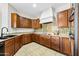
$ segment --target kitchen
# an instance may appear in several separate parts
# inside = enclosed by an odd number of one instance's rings
[[[0,20],[1,18],[0,23],[0,30],[1,28],[0,33],[1,33],[0,36],[1,36],[0,39],[0,55],[3,56],[33,56],[33,55],[36,56],[36,55],[41,56],[52,56],[50,55],[57,56],[74,56],[74,54],[75,54],[79,55],[79,51],[75,51],[75,46],[76,42],[75,37],[76,36],[75,33],[75,28],[73,27],[77,26],[75,24],[74,18],[76,13],[74,7],[75,4],[67,3],[36,3],[38,4],[32,3],[0,3],[0,9],[1,7],[0,13],[0,17],[1,15]],[[26,51],[29,50],[30,52]],[[78,53],[73,53],[76,52]]]

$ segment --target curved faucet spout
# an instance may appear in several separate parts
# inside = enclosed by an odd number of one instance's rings
[[[4,35],[3,30],[6,29],[8,33],[8,28],[6,27],[2,27],[1,30],[1,37],[3,37],[3,33]]]

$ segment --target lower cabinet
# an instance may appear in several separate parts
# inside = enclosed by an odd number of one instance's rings
[[[14,37],[13,39],[7,40],[5,42],[4,50],[5,52],[5,56],[10,56],[14,55]]]
[[[14,46],[15,52],[15,53],[19,50],[20,46],[20,36],[16,36],[18,37],[15,37],[14,44],[15,42],[15,48]]]
[[[72,55],[74,50],[74,40],[72,38],[69,42],[69,38],[64,37],[62,38],[63,40],[62,44],[63,46],[63,53],[67,54],[68,55]]]
[[[51,39],[51,48],[59,51],[59,37],[55,36],[52,36]]]
[[[46,37],[44,39],[44,44],[45,46],[50,48],[50,38]]]
[[[29,34],[23,34],[22,40],[23,42],[21,43],[26,44],[32,42],[31,37],[31,35]]]
[[[5,41],[4,52],[5,50],[5,56],[11,56],[15,54],[23,45],[31,42],[34,41],[40,44],[55,50],[60,51],[60,52],[65,54],[68,55],[72,55],[74,51],[74,41],[72,38],[69,42],[69,38],[65,37],[54,36],[50,36],[35,34],[22,34],[24,35],[17,36],[8,40]]]
[[[39,39],[40,35],[38,34],[36,35],[35,36],[35,42],[40,43],[40,37]]]
[[[62,46],[63,39],[64,38],[60,37],[60,44],[59,51],[62,52],[63,52],[63,44]]]
[[[39,40],[40,38],[40,44],[43,45],[44,45],[44,37],[42,36],[40,36]]]
[[[6,40],[5,43],[4,50],[5,56],[12,56],[13,55],[21,48],[22,44],[22,38],[21,37],[23,36],[16,36],[16,37]]]

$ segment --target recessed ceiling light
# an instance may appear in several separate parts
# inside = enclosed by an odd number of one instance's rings
[[[35,9],[37,5],[35,4],[33,4],[33,6]]]

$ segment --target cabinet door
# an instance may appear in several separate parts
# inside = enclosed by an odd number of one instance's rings
[[[74,14],[71,18],[70,20],[69,18],[72,13],[73,8],[69,8],[71,9],[68,9],[68,21],[72,22],[71,23],[71,26],[74,27]]]
[[[37,29],[42,27],[43,26],[39,23],[39,19],[35,19],[37,20],[32,20],[32,28],[33,28]]]
[[[60,37],[60,52],[63,52],[63,45],[62,42],[63,44],[63,39],[64,38]]]
[[[10,39],[10,40],[5,41],[5,49],[4,47],[5,51],[5,56],[10,56],[14,55],[14,39]]]
[[[15,53],[19,50],[20,46],[20,37],[18,36],[16,37],[15,38],[15,42],[14,40],[15,44]]]
[[[45,46],[50,48],[50,38],[44,38],[44,44]]]
[[[68,27],[68,11],[66,9],[65,11],[59,12],[57,16],[58,19],[57,20],[58,27]]]
[[[35,34],[31,34],[31,38],[32,36],[31,40],[35,42]]]
[[[69,40],[69,38],[63,37],[63,45],[62,43],[63,47],[63,52],[68,55],[71,55],[71,44]]]
[[[29,34],[24,34],[23,37],[24,44],[30,43],[32,40],[31,39],[31,35]]]
[[[59,37],[57,37],[53,36],[52,38],[51,36],[51,48],[52,48],[59,51]]]
[[[19,23],[20,25],[20,16],[19,15],[15,13],[11,13],[11,27],[15,28],[19,28],[20,27]]]
[[[40,37],[39,39],[40,35],[36,34],[35,37],[35,42],[40,43]]]
[[[44,45],[44,37],[42,36],[40,36],[40,44]]]
[[[31,20],[23,17],[20,17],[20,27],[23,28],[31,28]]]

